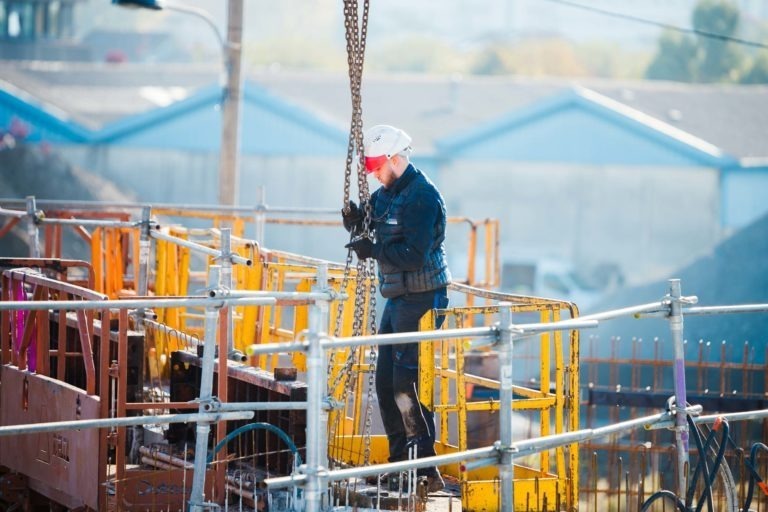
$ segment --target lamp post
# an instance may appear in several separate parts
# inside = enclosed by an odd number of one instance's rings
[[[240,141],[239,129],[242,94],[242,82],[241,69],[243,0],[228,0],[227,35],[225,39],[209,14],[201,9],[176,4],[162,3],[158,0],[112,0],[113,4],[128,7],[153,9],[154,10],[166,9],[194,15],[204,20],[214,31],[222,49],[225,75],[225,83],[222,90],[221,105],[222,111],[219,168],[219,189],[218,196],[219,204],[226,206],[234,206],[238,203],[236,193],[239,183],[239,166],[238,161]]]

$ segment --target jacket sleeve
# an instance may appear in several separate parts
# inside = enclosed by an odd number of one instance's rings
[[[373,257],[378,260],[394,266],[404,271],[413,271],[421,269],[426,262],[429,251],[434,243],[435,227],[442,209],[436,196],[430,189],[422,188],[414,192],[403,208],[402,219],[402,238],[387,244],[376,243],[373,249]]]

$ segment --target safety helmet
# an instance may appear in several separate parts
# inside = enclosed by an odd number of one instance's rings
[[[365,130],[363,140],[366,172],[370,173],[382,166],[389,158],[409,148],[412,139],[407,133],[400,129],[389,125],[377,125]]]

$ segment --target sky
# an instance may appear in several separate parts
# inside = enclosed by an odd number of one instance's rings
[[[418,35],[433,36],[458,47],[476,45],[495,40],[512,40],[534,36],[557,36],[576,41],[604,41],[631,48],[653,48],[660,32],[658,27],[616,18],[568,5],[569,0],[444,0],[438,2],[414,2],[410,0],[371,0],[368,43],[374,48],[394,39]],[[244,0],[244,40],[256,42],[280,37],[300,37],[309,45],[316,43],[344,45],[342,1],[336,0]],[[142,30],[170,30],[185,42],[214,50],[217,45],[215,37],[202,21],[191,16],[169,11],[127,10],[113,6],[106,0],[88,0],[80,6],[81,31],[86,32],[94,27],[135,28]],[[690,27],[690,12],[696,0],[570,0],[571,3],[685,27]],[[167,0],[167,5],[174,2],[208,11],[222,32],[226,32],[226,0]],[[745,19],[768,20],[768,3],[763,0],[737,0]]]

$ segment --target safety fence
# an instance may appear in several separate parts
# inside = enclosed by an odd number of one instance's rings
[[[252,355],[301,350],[307,356],[307,401],[292,404],[264,402],[248,403],[228,403],[212,396],[216,343],[203,343],[200,395],[195,402],[186,404],[120,403],[113,412],[105,414],[109,399],[103,395],[92,407],[102,407],[100,417],[88,420],[78,418],[53,424],[22,424],[0,427],[0,437],[72,429],[89,433],[88,427],[108,427],[114,430],[117,441],[110,440],[110,433],[100,429],[99,444],[104,450],[113,441],[119,463],[125,440],[125,426],[154,422],[198,421],[190,500],[190,510],[208,509],[212,505],[204,500],[210,424],[226,419],[246,419],[257,409],[306,409],[306,442],[304,462],[291,476],[265,479],[270,488],[299,486],[305,489],[296,495],[305,510],[321,510],[344,501],[341,495],[331,493],[328,483],[436,465],[444,468],[455,464],[464,470],[495,466],[499,473],[491,493],[499,510],[570,510],[578,506],[578,496],[558,488],[555,494],[528,488],[512,476],[520,471],[513,461],[565,447],[574,448],[577,443],[637,429],[675,427],[677,488],[661,493],[653,493],[647,500],[708,500],[706,490],[702,495],[689,490],[689,480],[702,480],[711,488],[714,476],[721,474],[724,440],[714,443],[714,437],[728,421],[765,418],[768,410],[697,417],[701,406],[676,407],[671,399],[666,411],[593,429],[569,430],[567,425],[559,432],[516,441],[512,436],[513,412],[529,392],[516,387],[513,380],[514,346],[547,333],[594,327],[600,321],[628,314],[665,314],[673,328],[681,327],[682,314],[767,311],[768,305],[729,306],[721,308],[673,308],[673,304],[693,301],[679,295],[679,281],[672,280],[669,295],[659,302],[578,318],[545,323],[513,323],[514,304],[499,303],[495,325],[479,327],[455,327],[411,333],[349,337],[328,336],[329,303],[338,298],[324,280],[312,292],[287,294],[227,291],[221,288],[221,271],[214,265],[209,282],[210,294],[196,298],[141,300],[111,300],[82,291],[77,300],[46,300],[45,294],[69,294],[72,299],[78,290],[70,285],[58,285],[32,273],[12,270],[5,272],[4,290],[12,290],[18,281],[34,286],[33,300],[3,300],[0,309],[3,313],[3,332],[12,332],[9,312],[73,311],[80,323],[76,332],[88,332],[88,311],[118,310],[118,341],[127,335],[129,309],[176,307],[186,301],[205,306],[205,327],[203,340],[218,340],[219,351],[226,346],[226,337],[218,337],[223,308],[244,303],[267,305],[283,300],[308,302],[310,309],[309,329],[301,340],[249,347]],[[329,470],[327,435],[328,416],[334,407],[328,396],[327,355],[347,347],[414,342],[427,343],[454,339],[491,347],[499,356],[499,440],[491,446],[463,450],[411,461]],[[110,362],[112,348],[105,348],[104,341],[96,352],[101,364],[114,370],[94,382],[94,364],[81,346],[80,354],[48,350],[49,357],[77,357],[83,360],[86,395],[110,393],[109,377],[127,386],[127,343],[116,343],[116,362]],[[34,388],[25,372],[26,362],[12,348],[11,340],[3,339],[3,360],[12,363],[3,365],[3,402],[8,389],[28,393]],[[714,465],[708,470],[690,470],[686,435],[697,424],[715,423],[716,427],[703,440],[695,435],[701,454],[717,445]],[[166,415],[127,417],[125,411],[171,407],[198,407],[197,415]],[[679,374],[675,376],[675,399],[685,403],[685,377]],[[118,483],[126,477],[117,463],[112,478]],[[21,334],[22,349],[29,346],[27,330]],[[13,375],[21,379],[23,373],[27,381],[11,387]],[[52,370],[42,363],[39,378]],[[107,475],[109,463],[98,469],[101,475]],[[531,496],[543,497],[537,505],[532,505]],[[27,321],[25,329],[44,325]],[[89,408],[80,400],[80,416]],[[40,395],[27,394],[22,404]],[[736,510],[735,500],[731,499],[728,510]],[[11,453],[7,443],[1,453]],[[474,509],[481,510],[490,506],[486,503]],[[734,485],[732,480],[726,480],[723,486]],[[542,477],[534,479],[543,486]],[[220,357],[217,364],[227,364]]]
[[[128,487],[126,483],[157,479],[157,472],[136,473],[126,461],[131,425],[201,421],[195,437],[194,463],[188,463],[186,450],[179,456],[150,451],[142,456],[160,468],[165,460],[174,485],[190,489],[191,509],[204,509],[230,491],[255,498],[259,493],[253,482],[264,480],[273,488],[304,487],[282,496],[311,511],[351,502],[348,493],[328,483],[436,465],[458,480],[464,510],[572,510],[578,508],[585,486],[579,484],[578,443],[654,425],[674,425],[670,491],[682,499],[704,504],[709,499],[699,492],[689,492],[691,468],[686,432],[694,432],[686,418],[696,410],[673,405],[687,402],[682,321],[684,315],[766,311],[766,305],[695,308],[693,298],[681,297],[679,281],[671,281],[668,295],[658,302],[579,318],[575,306],[564,302],[500,294],[455,284],[452,292],[486,300],[489,306],[464,306],[431,312],[423,321],[421,332],[397,335],[329,336],[338,301],[349,301],[352,287],[340,290],[339,267],[320,260],[260,249],[257,244],[233,237],[228,228],[201,231],[161,229],[144,214],[140,225],[121,219],[87,221],[100,229],[104,221],[117,228],[138,230],[138,241],[101,266],[122,262],[124,279],[138,286],[136,293],[116,299],[98,291],[96,265],[53,258],[5,260],[1,309],[2,403],[21,403],[24,414],[38,413],[36,426],[12,418],[13,427],[6,426],[10,409],[2,407],[1,437],[69,428],[90,436],[88,427],[102,427],[97,443],[104,460],[90,468],[98,473],[87,496],[97,496],[99,507],[123,501],[128,493],[156,494]],[[671,361],[674,401],[662,412],[579,431],[579,330],[619,316],[648,314],[668,317],[675,353]],[[370,346],[420,341],[423,359],[435,363],[421,368],[421,397],[439,416],[438,457],[396,464],[378,464],[386,459],[384,440],[365,431],[370,399],[364,381],[374,368],[366,357]],[[257,478],[240,469],[228,472],[227,438],[257,412],[281,409],[306,413],[306,444],[290,453],[305,455],[291,478]],[[146,337],[148,374],[160,383],[163,366],[173,371],[172,353],[194,353],[199,363],[199,393],[175,403],[158,384],[160,399],[144,400],[137,361],[131,359],[134,328]],[[228,376],[237,371],[254,381],[263,369],[277,370],[282,352],[293,354],[292,364],[305,372],[305,395],[291,401],[230,399]],[[166,250],[167,276],[186,268],[189,281],[167,286],[162,295],[149,296],[149,266],[125,267],[125,261],[143,261],[153,239],[157,255]],[[48,389],[52,377],[78,389],[64,401],[78,406],[59,413],[72,415],[56,425],[41,425],[57,415],[28,403],[29,396],[58,402]],[[465,429],[477,412],[495,415],[499,437],[484,446],[472,447]],[[533,386],[513,381],[513,363],[522,346],[536,345],[535,358],[540,369]],[[93,438],[52,437],[51,460],[62,459],[71,465],[78,446],[85,453]],[[751,471],[743,478],[721,486],[743,485],[742,494],[717,492],[730,505],[744,502],[760,473]],[[476,375],[465,363],[467,354],[497,361],[497,379]],[[465,392],[474,386],[496,391],[494,399],[468,401]],[[515,441],[513,426],[522,414],[532,428],[525,441]],[[632,494],[640,509],[647,500],[673,500],[671,495],[646,493],[645,488]],[[248,271],[257,266],[264,289],[249,290]],[[217,449],[207,472],[208,433],[214,430]],[[173,265],[196,253],[204,255],[199,267]],[[744,415],[726,415],[731,421],[766,417],[763,410]],[[701,446],[725,445],[705,432]],[[710,476],[691,478],[697,486],[711,487]],[[716,416],[691,418],[694,424],[718,421]],[[726,456],[714,453],[718,476]],[[195,415],[155,413],[196,409]],[[349,402],[345,379],[356,383]],[[336,378],[347,364],[353,371],[343,379]],[[52,317],[58,316],[58,330],[52,331]],[[116,324],[116,329],[101,329],[102,323]],[[245,353],[256,366],[244,365]],[[140,257],[125,258],[137,248]],[[191,359],[176,360],[184,368]],[[7,444],[0,453],[13,453]]]

